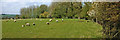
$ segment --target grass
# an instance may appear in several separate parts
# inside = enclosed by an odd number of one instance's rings
[[[64,20],[62,23],[60,18],[59,20],[58,18],[59,22],[55,22],[56,18],[55,20],[54,18],[52,22],[50,22],[50,25],[46,25],[46,22],[49,22],[49,19],[43,19],[41,22],[40,19],[36,20],[37,19],[30,20],[32,19],[26,19],[24,20],[17,20],[16,24],[15,22],[12,21],[14,20],[9,20],[8,22],[4,21],[2,21],[2,37],[5,38],[102,38],[102,32],[100,32],[102,29],[102,27],[98,24],[91,21],[89,22],[79,22],[81,21],[85,21],[87,20],[77,19],[64,19]],[[25,22],[29,22],[31,25],[32,26],[28,26],[22,27],[23,24],[25,24]],[[32,25],[33,21],[36,25],[34,26]]]

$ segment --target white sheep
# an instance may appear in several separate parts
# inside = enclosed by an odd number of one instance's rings
[[[35,23],[32,24],[35,25]]]
[[[48,20],[51,22],[52,20],[53,19]]]
[[[55,21],[58,22],[58,20]]]
[[[24,27],[24,25],[21,26]]]
[[[62,21],[63,23],[63,18]]]
[[[16,20],[13,21],[16,22]]]
[[[30,26],[30,23],[26,23],[26,26]]]
[[[47,22],[45,23],[48,25],[51,23]]]

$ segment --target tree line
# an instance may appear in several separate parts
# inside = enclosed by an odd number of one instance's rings
[[[40,5],[42,6],[30,6],[26,8],[22,8],[20,11],[21,15],[19,16],[22,18],[39,18],[40,16],[40,14],[42,14],[46,12],[48,12],[48,6],[44,5]]]
[[[79,18],[84,18],[88,17],[87,12],[91,5],[90,1],[89,3],[85,3],[85,5],[84,5],[80,2],[51,2],[53,3],[49,6],[45,5],[37,6],[31,6],[27,8],[22,8],[21,11],[21,18],[76,18],[81,19]]]

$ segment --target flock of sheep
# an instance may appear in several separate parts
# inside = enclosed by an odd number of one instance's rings
[[[28,23],[24,23],[26,24],[21,26],[23,27],[28,26],[30,26],[30,23],[26,22]],[[50,22],[53,20],[54,19],[49,19],[49,21],[49,22],[47,22],[46,23],[47,25],[51,24],[49,23]],[[14,22],[17,22],[15,19]],[[35,23],[31,24],[34,25],[35,25]],[[55,21],[58,22],[58,20]],[[63,18],[62,21],[63,23]],[[40,19],[40,21],[41,21],[41,20]]]
[[[30,23],[26,22],[23,26],[22,24],[22,27],[29,26],[30,26]],[[53,20],[54,19],[49,19],[49,21],[49,22],[47,22],[46,23],[47,25],[51,24],[49,23],[50,22]],[[35,23],[31,24],[35,26]],[[14,22],[17,22],[15,19]],[[40,21],[42,21],[41,18]],[[8,22],[8,20],[5,21]],[[58,22],[58,20],[55,21]],[[62,21],[63,23],[63,18]],[[87,22],[89,22],[88,20]]]

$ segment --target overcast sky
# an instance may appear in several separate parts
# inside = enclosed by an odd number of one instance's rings
[[[3,9],[1,10],[0,11],[0,13],[9,14],[20,14],[20,9],[27,6],[31,6],[35,4],[39,6],[42,4],[44,4],[49,6],[51,4],[51,0],[35,0],[37,1],[29,0],[0,0],[0,9]]]

